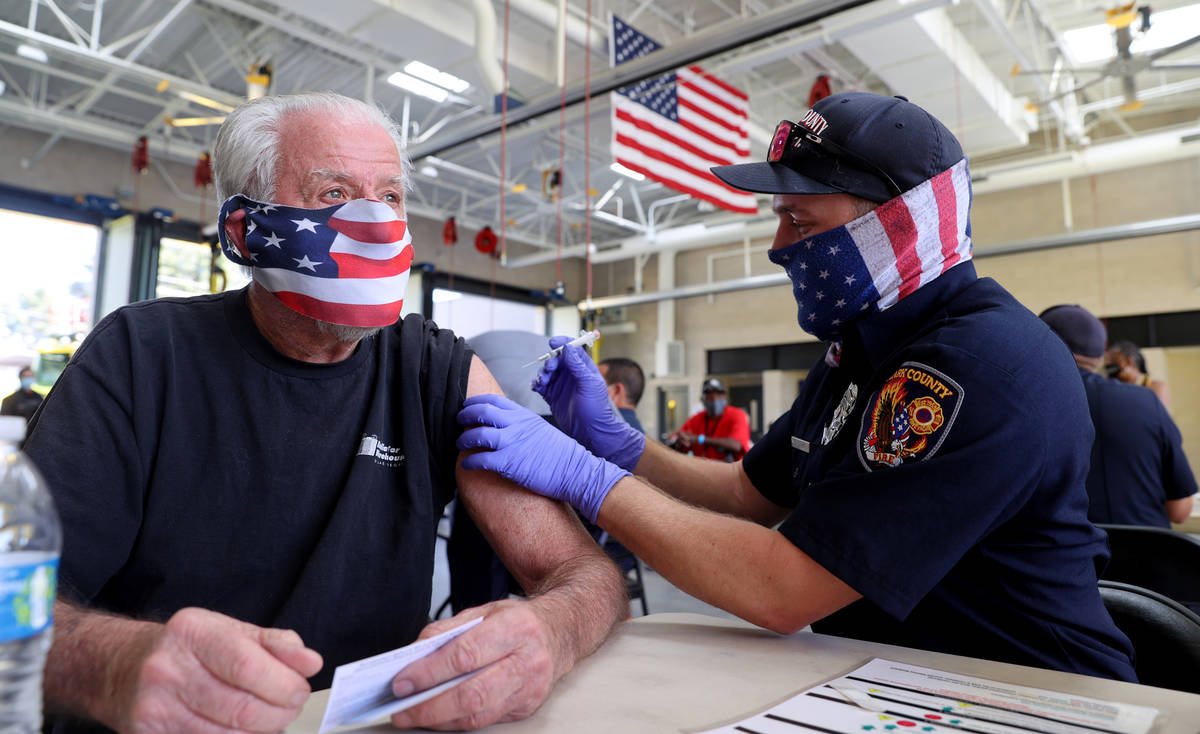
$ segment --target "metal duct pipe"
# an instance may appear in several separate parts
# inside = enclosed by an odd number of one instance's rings
[[[683,42],[593,76],[590,83],[591,95],[597,96],[635,82],[661,74],[725,51],[817,21],[841,11],[865,4],[871,0],[813,0],[812,2],[788,4],[754,17],[720,24]],[[429,155],[435,155],[458,145],[500,131],[498,115],[422,145],[413,146],[409,151],[414,160]],[[515,110],[509,110],[507,125],[513,125],[537,117],[558,108],[561,100],[559,92],[555,91],[537,97]],[[586,80],[581,80],[565,89],[565,105],[573,105],[584,100]]]
[[[473,0],[472,4],[475,14],[475,42],[476,58],[479,71],[492,94],[506,93],[504,86],[504,73],[497,59],[495,39],[497,30],[495,11],[490,0]]]
[[[1200,229],[1200,214],[1192,214],[1080,231],[987,246],[973,254],[975,258],[986,257],[1104,242],[1182,232]]]
[[[727,280],[713,283],[697,284],[661,291],[597,298],[590,301],[581,301],[576,305],[582,313],[598,309],[647,303],[735,291],[782,285],[789,283],[788,275],[783,272]]]
[[[621,247],[593,252],[591,260],[595,264],[607,263],[655,253],[694,249],[722,244],[745,238],[759,238],[773,235],[777,227],[777,221],[773,216],[769,219],[746,220],[712,227],[701,224],[688,225],[661,232],[653,237],[639,236],[627,239]],[[550,262],[560,257],[582,257],[587,253],[583,244],[565,248],[561,253],[542,253],[510,258],[506,266],[511,269]]]
[[[1192,214],[1062,234],[988,246],[974,252],[974,259],[1087,244],[1091,244],[1195,230],[1200,229],[1200,214]],[[779,272],[711,283],[694,284],[667,290],[598,298],[579,302],[577,306],[581,312],[604,308],[632,305],[736,291],[783,285],[790,283],[786,273]]]

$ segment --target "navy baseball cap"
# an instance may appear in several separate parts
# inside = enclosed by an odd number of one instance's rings
[[[788,132],[781,122],[767,158],[783,150],[778,162],[760,162],[714,167],[710,169],[721,181],[740,190],[770,194],[826,194],[845,193],[882,203],[956,165],[963,157],[962,147],[951,132],[931,114],[902,97],[891,97],[862,92],[845,92],[819,100]]]
[[[727,392],[726,387],[724,382],[718,378],[707,378],[702,385],[702,393],[713,392]]]
[[[1101,321],[1081,306],[1064,304],[1050,307],[1038,315],[1067,345],[1073,354],[1094,358],[1100,357],[1104,354],[1107,341],[1107,332]]]

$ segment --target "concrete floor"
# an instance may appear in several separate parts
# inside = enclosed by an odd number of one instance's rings
[[[731,614],[710,605],[683,592],[654,571],[643,566],[643,583],[645,590],[648,612],[652,614],[666,612],[690,612],[725,618],[735,618]],[[445,541],[439,537],[437,544],[430,615],[432,617],[448,596],[449,590],[449,575],[445,551]],[[642,616],[641,601],[631,601],[630,612],[631,617]],[[450,616],[448,611],[443,613],[443,617]],[[445,531],[438,534],[444,536]]]

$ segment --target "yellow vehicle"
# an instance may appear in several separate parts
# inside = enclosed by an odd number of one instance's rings
[[[37,357],[34,365],[35,379],[33,390],[43,395],[47,394],[64,369],[81,342],[78,338],[66,337],[61,337],[56,340],[49,341],[43,346],[39,347]]]

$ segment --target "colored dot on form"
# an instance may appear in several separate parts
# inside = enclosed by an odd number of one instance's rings
[[[933,720],[940,720],[941,718],[942,717],[936,714],[926,714],[925,717],[926,718]]]
[[[900,726],[911,727],[917,726],[915,722],[904,720],[897,722]]]

